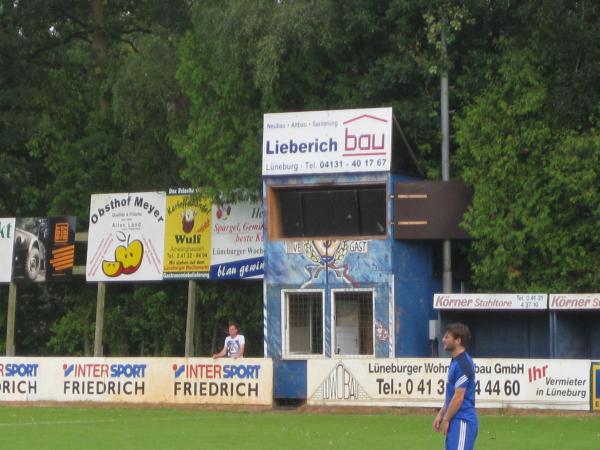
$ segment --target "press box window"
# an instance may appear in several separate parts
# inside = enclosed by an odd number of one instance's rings
[[[386,236],[386,191],[385,186],[373,185],[355,186],[302,188],[271,188],[269,199],[269,233],[271,239],[284,238],[325,238],[335,236],[353,237],[372,236]]]
[[[335,315],[334,316],[335,344],[334,353],[337,355],[373,355],[373,334],[374,330],[373,317],[373,293],[370,291],[345,291],[335,292],[333,294]]]
[[[320,292],[287,292],[285,296],[286,309],[287,353],[298,355],[319,355],[323,354],[323,294]]]

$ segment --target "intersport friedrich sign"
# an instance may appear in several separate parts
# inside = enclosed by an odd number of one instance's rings
[[[392,108],[364,109],[302,112],[265,114],[263,128],[263,176],[328,173],[389,171],[391,167],[392,129]]]

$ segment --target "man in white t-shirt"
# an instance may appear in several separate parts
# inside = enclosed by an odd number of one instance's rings
[[[213,355],[213,358],[227,357],[238,358],[243,357],[245,346],[245,340],[244,336],[238,333],[238,329],[236,324],[232,323],[229,327],[229,336],[226,337],[224,347],[220,352]]]

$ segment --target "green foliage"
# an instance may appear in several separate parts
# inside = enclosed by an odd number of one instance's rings
[[[436,107],[437,79],[433,80],[428,72],[431,58],[423,18],[428,2],[391,1],[250,2],[237,0],[218,5],[213,2],[196,2],[193,12],[192,28],[180,45],[180,62],[177,78],[190,103],[188,124],[185,132],[173,134],[174,147],[185,162],[184,176],[194,185],[205,187],[214,195],[220,192],[235,198],[239,188],[256,193],[260,188],[260,171],[262,114],[268,112],[394,105],[397,117],[414,143],[424,166],[434,167],[431,150],[439,138]]]
[[[221,350],[228,332],[228,325],[235,322],[238,326],[239,332],[245,336],[246,341],[245,356],[263,356],[263,299],[262,282],[243,281],[229,284],[201,283],[198,287],[197,321],[199,329],[196,330],[195,343],[196,354],[202,356],[210,355]]]
[[[183,346],[185,339],[185,293],[180,286],[168,285],[161,289],[144,286],[137,286],[129,288],[108,288],[105,315],[105,328],[106,342],[104,354],[113,356],[126,355],[141,355],[164,356],[183,354]]]
[[[463,169],[462,178],[475,187],[474,204],[467,221],[476,240],[473,242],[474,282],[480,289],[512,291],[580,292],[598,289],[600,273],[594,261],[600,256],[598,242],[594,229],[598,224],[600,199],[597,189],[599,184],[600,138],[595,128],[578,131],[565,126],[554,126],[556,109],[548,108],[560,100],[553,97],[554,89],[537,66],[538,56],[530,51],[509,47],[496,75],[491,76],[487,90],[472,103],[457,122],[457,139],[460,146],[457,162]]]
[[[448,70],[450,79],[450,108],[455,111],[451,174],[475,186],[475,200],[467,222],[475,238],[469,252],[473,276],[473,289],[507,291],[597,291],[599,284],[597,224],[599,220],[600,6],[591,1],[535,0],[508,2],[438,0],[248,1],[131,0],[124,2],[45,0],[0,2],[0,217],[63,214],[77,215],[80,230],[86,230],[90,193],[147,190],[186,185],[198,186],[214,197],[223,192],[230,200],[257,195],[261,189],[261,116],[267,112],[364,107],[392,106],[428,178],[439,178],[439,71]],[[135,287],[108,286],[105,337],[107,354],[183,354],[186,295],[183,284],[166,284]],[[95,289],[78,279],[69,285],[19,286],[17,350],[21,354],[88,354],[93,332]],[[259,355],[262,349],[262,292],[259,285],[200,283],[195,347],[198,354],[209,354],[222,344],[228,320],[236,320],[249,340],[248,352]],[[441,30],[446,36],[447,50],[441,46]],[[102,7],[94,18],[93,7]]]

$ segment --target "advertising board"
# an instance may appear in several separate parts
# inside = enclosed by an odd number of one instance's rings
[[[265,114],[263,126],[263,145],[262,176],[329,173],[389,171],[391,167],[392,141],[392,108],[364,109],[299,112]]]
[[[12,275],[13,249],[15,230],[15,218],[0,218],[0,283],[7,283],[11,281]]]
[[[440,407],[444,401],[449,360],[445,359],[350,359],[308,360],[307,389],[308,403],[315,405],[370,405],[424,407]],[[476,359],[476,404],[478,408],[533,408],[579,410],[590,410],[590,360],[498,359]]]
[[[467,310],[543,310],[547,309],[548,299],[548,295],[534,293],[512,294],[482,293],[463,293],[447,294],[434,294],[434,298],[433,305],[434,309]]]
[[[63,280],[69,279],[74,265],[75,253],[75,236],[76,218],[67,216],[65,217],[55,217],[17,218],[15,224],[15,231],[13,253],[12,280],[16,282],[39,282]]]
[[[594,411],[600,411],[600,362],[592,362],[591,369],[591,380],[592,384],[591,395],[591,409]]]
[[[201,197],[192,189],[180,189],[169,189],[169,194],[166,198],[166,213],[164,263],[163,278],[168,279],[182,278],[187,279],[205,279],[209,277],[211,252],[211,202]]]
[[[550,294],[549,308],[552,310],[600,310],[600,293],[575,294],[571,293],[569,294]]]
[[[121,282],[162,280],[166,196],[166,192],[145,192],[139,193],[97,194],[91,196],[86,269],[86,278],[88,282],[109,281],[117,281]]]
[[[212,212],[212,248],[210,272],[210,278],[214,280],[235,279],[262,278],[264,273],[264,256],[262,203],[256,202],[240,202],[228,204],[213,205]]]
[[[272,401],[272,360],[247,358],[239,359],[185,358],[39,358],[7,357],[0,359],[0,401],[89,401],[93,402],[231,404],[270,405]]]

